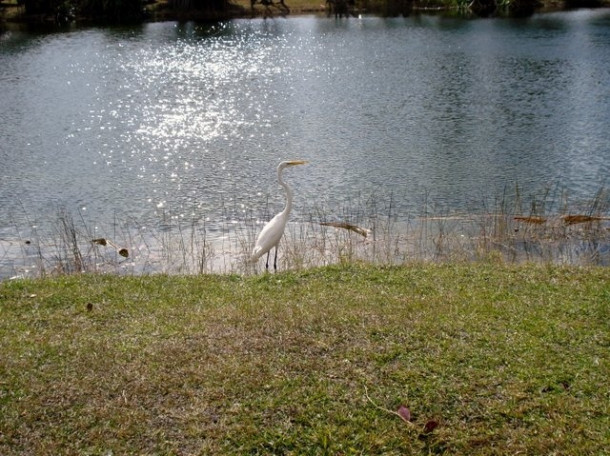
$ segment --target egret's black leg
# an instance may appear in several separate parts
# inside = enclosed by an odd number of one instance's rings
[[[278,250],[278,246],[275,247],[274,265],[274,271],[277,272],[277,262]]]
[[[266,262],[266,270],[270,269],[269,268],[269,260],[270,252],[271,248],[268,252]]]

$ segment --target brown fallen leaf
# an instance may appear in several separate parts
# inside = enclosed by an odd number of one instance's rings
[[[398,416],[402,418],[405,422],[409,423],[411,420],[411,414],[409,409],[405,406],[401,404],[397,411]]]
[[[429,434],[435,430],[439,425],[438,421],[434,420],[428,420],[425,425],[422,432],[424,434]]]

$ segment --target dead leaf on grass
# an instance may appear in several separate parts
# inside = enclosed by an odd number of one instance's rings
[[[406,406],[402,405],[398,408],[397,412],[398,416],[408,423],[411,421],[411,412]]]
[[[438,421],[434,420],[428,420],[425,425],[422,432],[424,434],[429,434],[435,430],[439,425]]]

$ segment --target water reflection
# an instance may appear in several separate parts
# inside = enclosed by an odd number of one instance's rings
[[[275,165],[283,158],[297,158],[311,161],[306,174],[295,176],[297,221],[307,219],[315,205],[338,211],[357,198],[382,202],[394,197],[395,211],[406,219],[429,200],[442,212],[485,209],[484,199],[493,198],[518,184],[524,195],[534,195],[549,186],[564,186],[573,198],[589,199],[606,181],[610,168],[610,133],[605,124],[610,115],[609,11],[601,10],[532,16],[526,19],[463,20],[438,16],[391,18],[365,17],[339,20],[310,17],[266,20],[239,20],[208,25],[189,23],[152,23],[139,26],[72,30],[68,33],[36,34],[20,31],[2,35],[0,43],[0,101],[10,108],[0,110],[0,233],[13,237],[15,227],[46,226],[55,218],[58,204],[80,212],[92,226],[112,225],[117,220],[138,226],[155,227],[170,219],[207,220],[209,228],[233,220],[260,219],[281,209],[282,198],[275,180]]]

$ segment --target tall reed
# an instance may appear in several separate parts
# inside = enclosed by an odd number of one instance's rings
[[[424,195],[420,209],[411,213],[400,213],[394,194],[379,199],[372,197],[353,200],[336,209],[319,205],[300,209],[295,221],[289,223],[279,248],[279,269],[301,269],[336,263],[367,262],[382,264],[398,264],[414,261],[442,262],[496,260],[508,262],[546,262],[572,264],[610,264],[610,197],[606,188],[600,188],[590,200],[571,202],[564,191],[546,187],[539,195],[525,198],[518,186],[488,202],[483,202],[477,212],[445,212],[432,209],[428,195]],[[114,220],[111,226],[92,228],[78,211],[75,216],[65,208],[59,208],[50,232],[43,232],[34,224],[18,231],[13,239],[0,241],[0,278],[88,272],[130,274],[164,273],[175,274],[231,273],[250,274],[264,271],[264,260],[254,265],[248,260],[256,236],[270,215],[268,206],[262,215],[246,211],[238,222],[226,216],[220,223],[211,224],[204,216],[188,221],[168,216],[157,229],[134,228],[139,224],[133,220]]]

